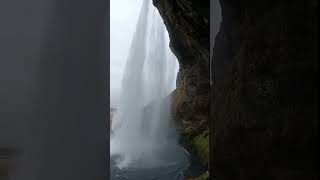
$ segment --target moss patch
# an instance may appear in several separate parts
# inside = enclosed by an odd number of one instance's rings
[[[209,180],[209,173],[207,170],[206,172],[201,175],[201,176],[195,178],[187,179],[190,180]]]
[[[208,164],[209,156],[209,143],[208,145],[209,139],[208,139],[209,137],[207,132],[206,130],[203,134],[196,136],[193,140],[193,145],[195,149],[196,153],[202,161],[204,165],[206,165]]]
[[[209,155],[209,133],[208,129],[205,131],[201,133],[197,132],[197,130],[191,126],[189,127],[184,129],[184,130],[180,137],[180,143],[187,147],[188,150],[198,158],[201,160],[202,164],[206,166],[208,165]]]

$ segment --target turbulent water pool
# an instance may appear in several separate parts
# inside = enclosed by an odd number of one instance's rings
[[[120,169],[116,166],[116,162],[113,158],[111,161],[111,180],[164,180],[184,180],[184,176],[183,171],[188,167],[188,163],[182,162],[178,162],[157,167],[145,168],[138,168],[130,167],[122,169]]]
[[[113,180],[173,180],[184,180],[184,174],[185,170],[189,167],[189,156],[188,152],[181,147],[177,146],[172,146],[172,147],[164,149],[162,153],[157,153],[157,159],[151,160],[149,164],[145,164],[144,160],[140,160],[142,161],[137,160],[124,167],[119,168],[119,164],[122,160],[120,155],[115,155],[111,156],[111,162],[110,167],[111,175],[110,179]]]
[[[170,141],[170,145],[154,154],[152,157],[147,156],[143,157],[138,160],[132,161],[123,165],[124,158],[126,155],[117,154],[110,157],[110,180],[184,180],[188,177],[198,177],[206,171],[206,167],[202,165],[201,161],[197,158],[190,155],[183,147],[176,143]]]
[[[188,177],[197,177],[201,175],[205,171],[206,167],[205,167],[198,161],[193,159],[191,163],[189,155],[182,152],[179,155],[175,154],[171,154],[175,161],[165,163],[159,166],[141,167],[142,162],[137,162],[125,168],[119,168],[117,164],[117,159],[122,157],[117,157],[115,156],[111,157],[110,166],[110,180],[184,180]]]

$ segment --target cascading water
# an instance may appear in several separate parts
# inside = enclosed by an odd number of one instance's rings
[[[183,148],[178,145],[175,133],[174,122],[171,118],[170,105],[170,99],[169,95],[175,87],[175,78],[177,71],[177,61],[168,46],[169,42],[169,38],[162,20],[160,16],[149,0],[143,0],[142,5],[136,29],[132,39],[130,52],[126,64],[125,72],[122,83],[120,102],[119,106],[112,123],[112,130],[110,148],[112,160],[117,169],[113,169],[114,177],[126,176],[130,179],[139,179],[139,175],[129,175],[129,170],[135,169],[135,172],[143,170],[143,174],[144,179],[148,179],[146,169],[154,176],[164,170],[168,173],[160,176],[166,177],[170,174],[177,175],[187,163],[187,156]],[[128,169],[125,173],[121,175],[122,169]],[[165,169],[159,170],[159,168],[166,168],[171,167],[170,169]],[[157,170],[155,173],[151,170]]]

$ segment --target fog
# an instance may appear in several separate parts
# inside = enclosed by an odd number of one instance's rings
[[[139,13],[139,9],[141,5],[141,1],[137,0],[110,0],[110,103],[111,107],[117,107],[119,104],[119,99],[120,93],[121,83],[123,76],[125,65],[126,60],[129,52],[130,45],[135,28],[138,18]]]

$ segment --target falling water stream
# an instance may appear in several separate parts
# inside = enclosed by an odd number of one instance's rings
[[[111,156],[111,180],[121,179],[138,180],[174,180],[183,179],[183,172],[189,163],[189,157],[187,152],[178,144],[174,121],[171,117],[170,98],[169,94],[174,90],[175,85],[177,61],[168,46],[169,40],[163,21],[151,2],[151,0],[143,0],[142,5],[135,32],[131,44],[131,48],[127,59],[124,76],[122,82],[120,101],[118,109],[112,122],[112,129],[110,150]]]

